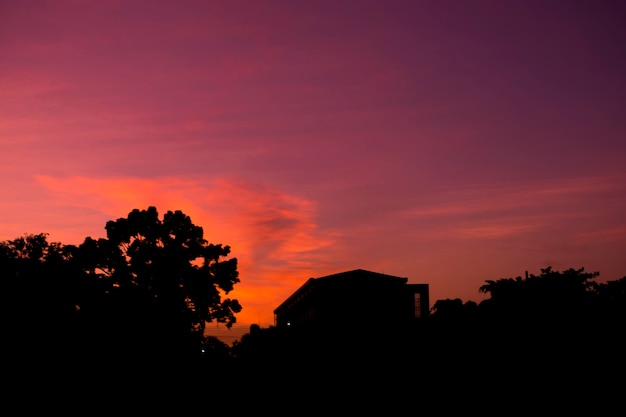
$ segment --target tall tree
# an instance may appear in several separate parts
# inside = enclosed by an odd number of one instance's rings
[[[239,281],[236,258],[228,258],[231,247],[208,243],[204,237],[202,227],[193,224],[189,216],[178,210],[166,212],[161,220],[155,207],[150,206],[145,210],[133,209],[127,217],[107,222],[106,226],[107,238],[96,240],[87,238],[79,248],[86,272],[101,277],[110,283],[110,297],[115,300],[113,308],[120,316],[120,321],[140,332],[159,333],[161,340],[173,341],[188,340],[201,341],[207,322],[217,321],[225,324],[229,329],[236,321],[236,315],[242,308],[237,299],[224,298]]]

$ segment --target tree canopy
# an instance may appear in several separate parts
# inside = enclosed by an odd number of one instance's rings
[[[36,345],[47,339],[53,343],[71,335],[69,344],[104,345],[100,352],[130,351],[149,348],[161,351],[201,350],[206,323],[216,321],[230,328],[236,321],[236,315],[242,308],[238,301],[227,297],[239,280],[236,257],[229,257],[231,247],[210,243],[205,239],[202,227],[195,225],[183,211],[167,211],[161,220],[155,207],[149,207],[145,210],[134,209],[126,217],[106,222],[106,238],[94,239],[88,236],[79,246],[48,242],[47,234],[29,235],[0,243],[0,275],[3,279],[4,308],[9,308],[16,339],[27,345]]]
[[[524,277],[519,276],[515,278],[503,278],[496,280],[488,280],[478,289],[482,292],[489,294],[490,298],[481,303],[483,310],[508,320],[517,318],[523,321],[557,319],[575,319],[589,314],[593,306],[595,296],[593,282],[599,276],[599,272],[588,272],[583,268],[576,269],[572,268],[562,271],[557,271],[549,267],[541,269],[540,275],[528,274]]]

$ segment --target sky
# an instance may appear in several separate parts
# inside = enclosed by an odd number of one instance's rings
[[[209,330],[229,343],[248,331],[251,324],[274,325],[273,310],[309,279],[359,268],[407,278],[409,283],[429,283],[431,303],[447,298],[479,302],[486,297],[478,291],[485,281],[534,274],[549,266],[556,270],[576,268],[600,272],[599,282],[626,277],[626,24],[625,1],[393,0],[242,1],[31,0],[0,2],[0,240],[10,240],[28,234],[48,233],[49,241],[78,245],[87,237],[106,237],[105,222],[127,216],[132,209],[181,210],[201,227],[209,243],[229,245],[238,262],[240,282],[229,295],[244,306],[233,329],[210,323]]]

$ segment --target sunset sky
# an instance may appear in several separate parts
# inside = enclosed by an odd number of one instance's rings
[[[161,217],[167,210],[181,210],[203,228],[208,242],[229,245],[239,262],[240,282],[230,295],[244,306],[230,335],[238,336],[254,323],[266,327],[274,323],[273,310],[308,279],[359,268],[408,278],[410,283],[429,283],[432,302],[447,298],[480,301],[483,281],[540,272],[546,265],[558,270],[577,268],[600,272],[599,281],[616,280],[626,275],[626,1],[451,1],[389,0],[241,1],[27,0],[0,3],[0,240],[47,232],[50,241],[79,245],[86,237],[105,237],[105,222],[127,216],[132,209],[156,206]]]

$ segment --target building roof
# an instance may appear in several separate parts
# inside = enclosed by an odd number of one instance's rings
[[[274,313],[279,312],[284,306],[289,304],[294,299],[311,287],[320,284],[328,282],[339,283],[337,282],[354,284],[368,282],[366,283],[378,282],[382,281],[387,282],[405,283],[408,282],[408,278],[389,275],[370,271],[362,269],[357,269],[315,278],[310,278],[290,296],[274,310]]]
[[[312,279],[321,280],[339,280],[360,279],[358,280],[367,279],[372,279],[377,280],[381,279],[390,280],[396,280],[404,282],[408,282],[408,278],[389,275],[382,273],[374,272],[362,269],[357,269],[343,272]]]

